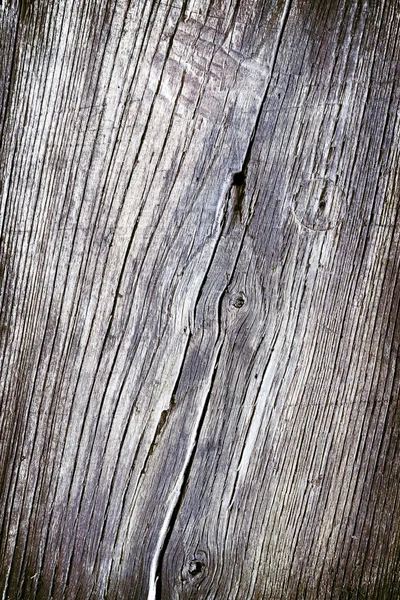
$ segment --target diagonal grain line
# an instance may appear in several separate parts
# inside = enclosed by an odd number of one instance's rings
[[[277,61],[279,51],[291,8],[293,0],[286,0],[285,6],[283,10],[280,26],[272,54],[267,83],[265,90],[250,137],[242,166],[242,171],[245,177],[247,174],[248,166],[250,162],[255,138],[261,119],[264,107],[267,101],[273,74]]]

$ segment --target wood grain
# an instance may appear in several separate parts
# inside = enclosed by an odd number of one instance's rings
[[[4,1],[1,6],[0,113],[1,146],[0,345],[0,588],[2,600],[177,599],[283,600],[358,599],[395,600],[400,597],[399,394],[400,218],[399,214],[400,94],[399,2],[385,1],[225,0],[148,0]]]

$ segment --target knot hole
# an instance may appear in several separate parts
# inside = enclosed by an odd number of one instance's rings
[[[242,308],[244,306],[246,299],[244,294],[242,293],[238,293],[240,294],[237,294],[233,301],[233,306],[238,309]]]
[[[240,172],[233,173],[232,179],[232,183],[233,185],[238,187],[243,185],[245,182],[245,175],[243,171],[238,171]]]
[[[192,561],[191,561],[188,568],[188,572],[191,577],[195,577],[199,575],[203,572],[205,566],[203,562],[198,560],[194,560]]]

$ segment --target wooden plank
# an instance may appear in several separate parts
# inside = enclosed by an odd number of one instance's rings
[[[5,4],[0,15],[6,42],[1,64],[2,264],[1,371],[0,590],[4,599],[174,598],[243,599],[395,598],[400,595],[399,558],[398,346],[399,270],[398,160],[399,152],[399,6],[397,2],[257,2],[109,0],[61,3],[30,2]]]

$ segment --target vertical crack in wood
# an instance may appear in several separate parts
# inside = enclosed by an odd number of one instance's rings
[[[232,174],[230,187],[228,191],[226,204],[227,210],[226,222],[225,227],[228,232],[235,222],[239,221],[240,224],[243,224],[243,206],[245,194],[245,187],[246,181],[244,172],[240,171]]]
[[[260,122],[264,106],[268,96],[273,73],[275,68],[280,47],[292,5],[293,0],[286,0],[286,3],[283,12],[280,26],[274,47],[272,53],[268,78],[264,94],[261,101],[260,105],[250,137],[247,149],[245,155],[242,168],[242,172],[246,179],[248,167],[251,157],[252,149],[256,133],[258,129]]]
[[[169,499],[169,506],[161,529],[151,565],[150,572],[150,579],[148,600],[160,600],[161,596],[161,578],[160,573],[162,565],[163,556],[180,507],[184,496],[190,470],[192,465],[206,413],[212,388],[214,384],[219,360],[222,348],[222,341],[218,341],[215,350],[215,356],[212,365],[210,380],[194,426],[192,436],[181,471],[174,488],[171,493]]]

